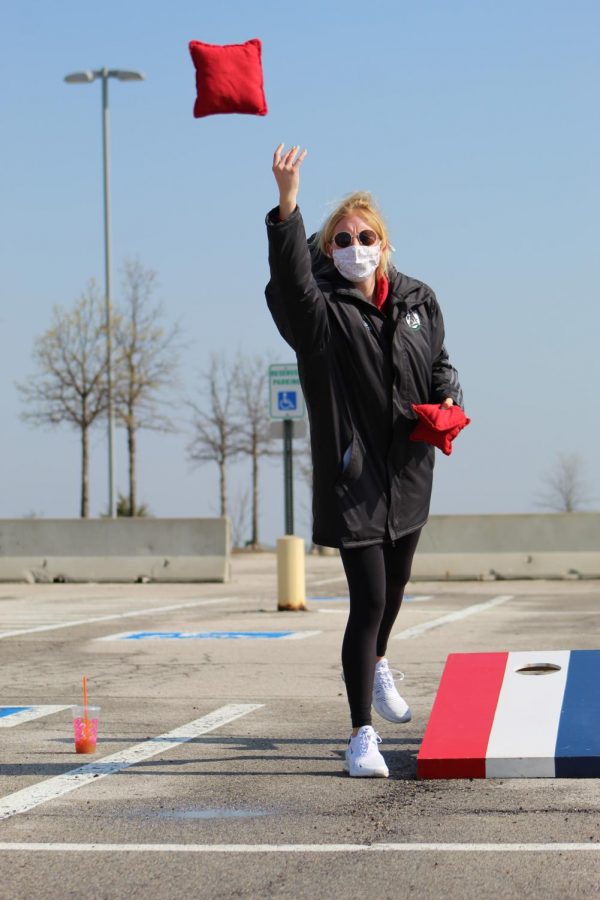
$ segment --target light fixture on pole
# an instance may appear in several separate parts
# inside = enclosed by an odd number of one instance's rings
[[[105,283],[107,386],[108,428],[108,459],[109,491],[108,516],[114,518],[116,514],[115,464],[114,459],[114,414],[112,358],[112,308],[111,285],[111,246],[109,175],[109,124],[108,79],[113,78],[122,81],[137,81],[144,80],[144,75],[136,71],[104,68],[100,70],[88,70],[67,75],[64,80],[71,84],[79,84],[90,83],[97,79],[102,79],[103,167]]]

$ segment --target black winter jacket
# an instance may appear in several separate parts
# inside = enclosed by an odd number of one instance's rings
[[[300,378],[309,416],[313,470],[313,541],[319,545],[349,548],[393,541],[423,526],[428,517],[434,462],[434,447],[408,439],[417,419],[411,403],[437,403],[449,396],[462,407],[462,395],[456,371],[450,364],[444,345],[443,317],[433,291],[425,284],[389,268],[390,289],[384,315],[339,273],[329,258],[320,253],[315,236],[307,243],[302,217],[298,208],[282,223],[275,208],[266,216],[271,277],[266,289],[267,304],[280,333],[296,353]]]

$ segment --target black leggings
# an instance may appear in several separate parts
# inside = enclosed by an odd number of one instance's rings
[[[405,586],[409,579],[413,557],[419,540],[421,528],[390,544],[378,544],[356,549],[344,549],[340,551],[349,586],[350,611],[342,646],[342,664],[353,728],[371,724],[371,703],[376,657],[385,655],[388,640],[402,602]]]

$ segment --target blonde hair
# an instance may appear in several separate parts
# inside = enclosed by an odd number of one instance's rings
[[[370,226],[375,232],[383,245],[381,252],[381,258],[376,274],[378,278],[387,274],[391,245],[386,225],[380,212],[377,207],[373,197],[369,192],[359,191],[350,194],[343,199],[331,213],[323,225],[319,233],[319,248],[323,254],[328,255],[328,249],[333,240],[335,229],[340,220],[353,213],[360,215]]]

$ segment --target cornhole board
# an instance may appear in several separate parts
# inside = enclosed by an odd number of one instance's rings
[[[509,777],[600,777],[600,650],[566,650],[486,653],[452,654],[448,656],[417,760],[417,777],[423,779],[447,779]]]

